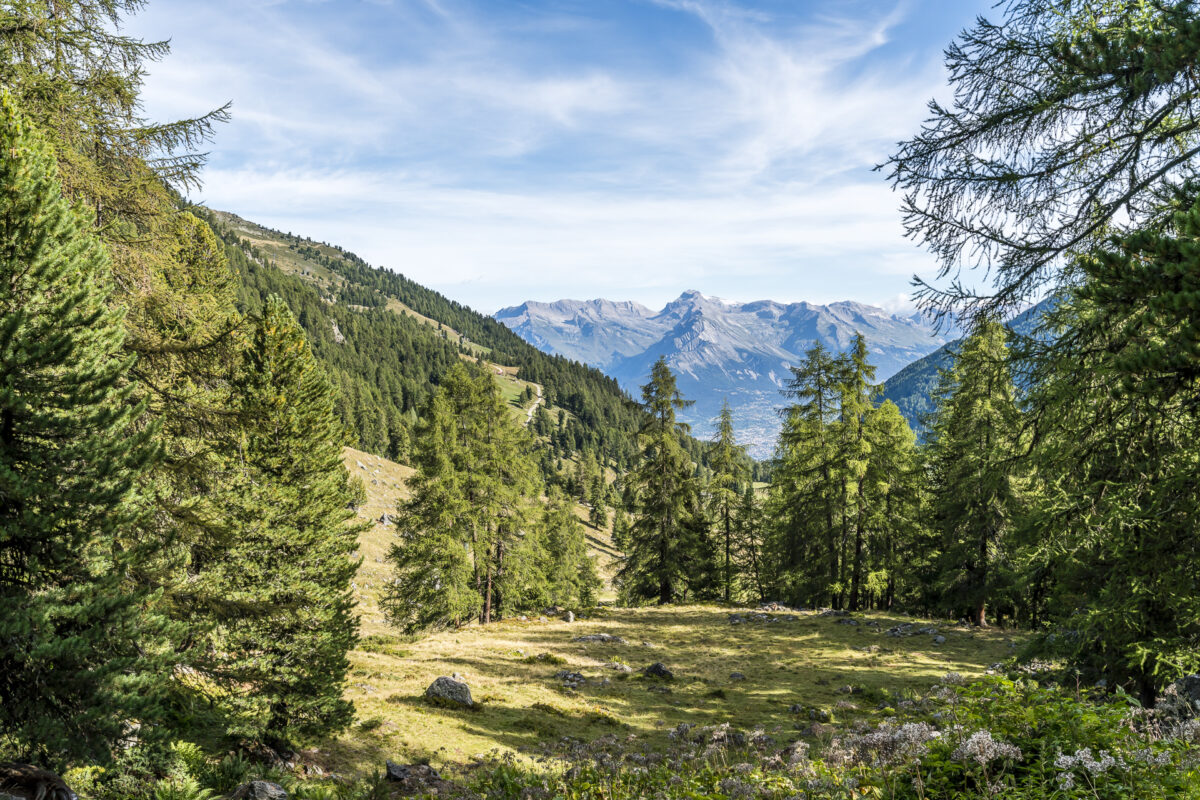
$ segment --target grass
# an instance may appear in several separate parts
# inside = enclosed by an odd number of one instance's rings
[[[567,736],[587,739],[614,732],[639,733],[666,744],[666,732],[679,723],[714,724],[728,722],[740,728],[762,727],[793,733],[812,724],[807,716],[790,713],[793,703],[830,710],[837,724],[882,717],[877,703],[897,693],[924,689],[952,670],[970,678],[1011,653],[1006,632],[943,628],[948,642],[936,648],[930,636],[891,638],[869,627],[838,624],[836,618],[806,614],[795,622],[729,625],[727,608],[711,606],[625,609],[605,608],[572,624],[559,620],[516,620],[443,632],[415,641],[380,633],[352,655],[351,698],[372,729],[357,728],[323,750],[330,769],[346,772],[368,771],[386,758],[428,759],[436,766],[460,765],[497,748],[511,751]],[[433,707],[422,700],[423,691],[434,678],[456,672],[464,676],[482,707],[476,712]],[[660,660],[676,673],[673,682],[658,682],[605,667],[615,660],[638,669]],[[589,684],[577,690],[564,689],[555,674],[564,668],[588,676]],[[601,631],[623,637],[625,645],[572,642],[576,636]],[[885,628],[904,619],[865,614]],[[747,677],[735,682],[728,676],[736,670]],[[857,688],[854,695],[839,692],[847,685]]]

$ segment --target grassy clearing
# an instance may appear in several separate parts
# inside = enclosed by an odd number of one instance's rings
[[[444,632],[413,642],[382,632],[368,637],[354,657],[349,695],[356,703],[361,724],[324,751],[332,769],[351,772],[371,769],[385,758],[426,759],[439,766],[461,763],[494,749],[514,750],[566,736],[588,739],[614,732],[639,733],[666,744],[666,732],[681,722],[708,724],[727,722],[742,728],[762,727],[786,735],[811,726],[810,718],[788,711],[796,703],[831,711],[835,723],[879,717],[888,712],[875,709],[887,692],[924,689],[949,671],[972,677],[1011,653],[1006,632],[945,628],[946,644],[934,647],[931,635],[892,638],[878,632],[905,619],[865,614],[861,622],[877,621],[881,628],[839,624],[836,618],[804,614],[795,622],[728,624],[729,608],[697,607],[601,609],[593,616],[571,624],[558,620],[517,620]],[[456,672],[464,676],[482,707],[479,711],[451,710],[428,705],[421,696],[432,679]],[[625,675],[604,665],[616,661],[638,669],[660,660],[676,672],[671,682],[650,681],[639,674]],[[553,675],[563,669],[581,672],[590,682],[578,690],[566,689]],[[625,638],[626,644],[576,643],[575,636],[604,632]],[[743,672],[745,680],[731,681],[732,672]],[[845,686],[857,687],[855,695],[840,692]]]

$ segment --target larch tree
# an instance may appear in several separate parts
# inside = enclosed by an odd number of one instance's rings
[[[1037,433],[1033,454],[1039,490],[1027,520],[1028,584],[1042,602],[1052,633],[1042,643],[1053,656],[1064,657],[1092,681],[1102,678],[1137,695],[1149,707],[1162,687],[1182,674],[1200,670],[1200,540],[1195,533],[1200,507],[1196,478],[1200,455],[1200,410],[1196,403],[1200,382],[1200,202],[1183,203],[1167,232],[1148,231],[1117,237],[1079,262],[1085,280],[1049,313],[1044,330],[1057,341],[1053,359],[1043,360],[1035,373],[1030,402]]]
[[[737,517],[741,489],[746,480],[745,471],[740,455],[743,450],[737,445],[733,424],[732,411],[727,400],[723,404],[709,458],[709,466],[712,472],[709,488],[709,514],[718,528],[722,547],[722,595],[726,603],[731,602],[734,580]]]
[[[930,459],[932,523],[940,537],[936,580],[944,611],[966,615],[974,625],[987,626],[987,606],[1004,585],[1001,576],[1008,562],[1009,538],[1020,510],[1017,460],[1021,421],[1011,377],[1006,328],[996,321],[982,321],[960,346],[952,366],[939,380],[938,405],[934,414]]]
[[[676,420],[676,412],[688,405],[678,392],[675,379],[664,359],[660,358],[652,368],[649,382],[642,387],[643,424],[639,433],[640,459],[628,477],[633,499],[632,516],[625,559],[618,576],[623,596],[631,602],[650,600],[667,605],[682,596],[697,549],[695,520],[698,492],[694,477],[694,465],[681,445],[680,437],[688,427]]]

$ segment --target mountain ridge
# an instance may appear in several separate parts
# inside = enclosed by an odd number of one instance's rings
[[[636,393],[656,359],[663,356],[676,374],[682,394],[697,404],[681,416],[705,436],[726,397],[734,407],[740,434],[759,458],[768,455],[779,426],[776,409],[784,403],[780,394],[790,377],[790,368],[801,361],[804,352],[817,340],[836,352],[846,350],[859,330],[866,338],[881,381],[959,335],[954,329],[939,331],[918,315],[907,317],[889,313],[881,308],[849,300],[822,305],[804,301],[786,303],[769,299],[733,303],[690,288],[656,311],[634,301],[586,300],[529,301],[498,310],[493,316],[537,348],[595,366],[617,380],[629,393]]]

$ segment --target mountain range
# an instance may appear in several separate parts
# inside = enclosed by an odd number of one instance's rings
[[[857,302],[839,302],[823,305],[801,302],[786,304],[768,300],[734,304],[690,289],[658,311],[631,301],[590,300],[586,301],[527,302],[497,311],[494,317],[537,348],[600,368],[637,398],[654,362],[663,356],[677,377],[680,392],[696,404],[680,414],[701,438],[709,435],[725,398],[733,406],[739,438],[757,458],[769,455],[779,429],[778,409],[785,403],[781,392],[791,376],[789,368],[801,362],[804,351],[819,341],[832,351],[845,352],[858,331],[865,337],[879,382],[958,337],[957,330],[939,330],[919,315],[903,316]]]

